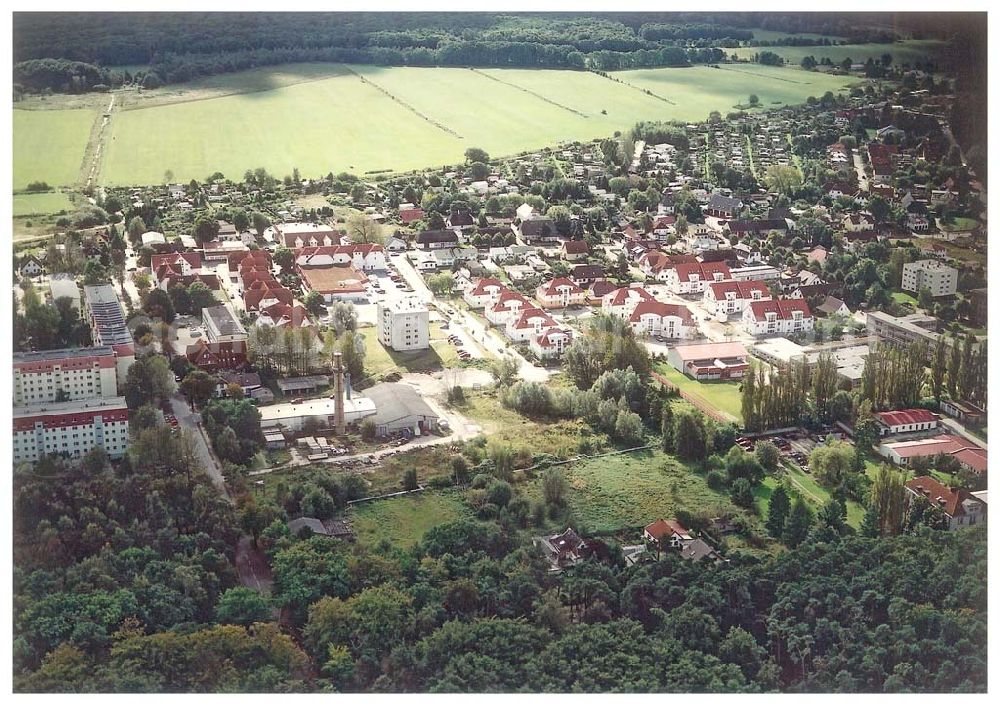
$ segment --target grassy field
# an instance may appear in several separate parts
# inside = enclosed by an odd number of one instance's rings
[[[891,297],[896,303],[913,305],[911,306],[917,307],[917,299],[905,292],[899,291],[895,291],[891,293]]]
[[[384,539],[397,547],[409,547],[419,541],[429,529],[436,525],[458,519],[468,513],[458,491],[448,492],[428,492],[364,503],[353,508],[348,514],[360,542],[372,547]]]
[[[887,53],[892,55],[894,64],[903,64],[934,59],[946,44],[938,40],[905,40],[891,44],[860,44],[829,46],[741,47],[726,50],[729,55],[735,54],[742,59],[750,59],[754,54],[764,51],[769,51],[777,54],[790,64],[799,65],[803,58],[810,55],[819,60],[825,57],[835,62],[840,62],[849,57],[854,63],[864,63],[870,57],[877,60]]]
[[[73,205],[68,195],[62,192],[47,192],[45,193],[17,194],[13,195],[13,214],[14,218],[41,215],[49,215],[72,210]]]
[[[718,68],[698,67],[683,69],[647,69],[616,72],[615,77],[641,89],[647,89],[668,100],[674,101],[675,105],[663,104],[664,118],[692,121],[704,120],[712,110],[720,110],[723,114],[746,101],[750,93],[757,93],[762,106],[769,107],[778,104],[801,104],[810,96],[821,96],[827,91],[837,92],[856,82],[856,79],[794,69],[751,65],[731,66],[723,65]]]
[[[679,387],[682,391],[700,396],[715,408],[732,416],[742,423],[741,404],[741,395],[738,383],[716,382],[703,382],[692,379],[681,373],[668,364],[664,363],[655,365],[656,372],[660,374]]]
[[[735,510],[726,494],[714,491],[708,487],[703,475],[694,473],[675,459],[655,449],[593,459],[565,467],[570,489],[568,503],[572,517],[590,532],[614,532],[628,528],[641,527],[656,519],[674,517],[677,510],[723,512]],[[524,490],[531,499],[542,498],[541,479],[536,479]]]
[[[53,186],[71,185],[79,180],[85,150],[91,129],[97,116],[94,111],[82,109],[76,110],[15,110],[13,112],[13,189],[20,189],[35,181],[44,181]]]
[[[297,166],[305,176],[341,171],[409,170],[461,161],[464,150],[474,144],[499,157],[568,140],[586,140],[626,129],[639,120],[701,120],[712,110],[726,111],[749,95],[748,79],[764,104],[805,102],[806,97],[845,87],[851,79],[769,67],[658,69],[614,73],[624,84],[584,71],[296,65],[235,73],[122,98],[122,109],[113,117],[100,180],[108,184],[160,183],[169,169],[176,180],[199,179],[216,170],[236,179],[247,169],[262,166],[281,177]],[[646,95],[645,88],[666,99]]]
[[[956,217],[947,222],[938,218],[938,227],[942,230],[947,232],[956,231],[965,231],[974,230],[979,224],[977,219],[965,217]]]

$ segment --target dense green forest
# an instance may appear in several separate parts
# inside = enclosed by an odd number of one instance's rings
[[[503,481],[492,479],[484,491],[497,510],[492,519],[465,519],[436,526],[415,547],[363,546],[316,536],[291,537],[282,519],[285,507],[305,508],[321,495],[339,504],[356,493],[347,477],[321,476],[307,487],[294,488],[282,507],[244,505],[238,512],[218,496],[182,438],[156,428],[138,432],[126,461],[113,468],[98,451],[77,466],[48,460],[15,477],[15,688],[20,691],[733,691],[935,692],[986,689],[986,527],[953,532],[918,528],[912,534],[876,539],[834,532],[820,522],[797,548],[773,557],[731,551],[726,565],[695,564],[670,553],[650,564],[626,568],[612,542],[595,558],[555,575],[531,547],[524,503]],[[275,580],[271,599],[239,585],[232,549],[241,530],[256,536],[270,557]]]
[[[456,65],[539,67],[609,70],[653,66],[678,66],[721,61],[726,54],[719,48],[747,44],[802,44],[831,43],[829,39],[790,37],[762,42],[754,39],[754,27],[795,32],[819,32],[855,41],[892,41],[893,33],[868,29],[853,18],[734,14],[645,13],[582,15],[543,14],[503,15],[484,13],[127,13],[17,13],[14,32],[15,82],[24,89],[76,92],[113,87],[136,79],[148,87],[259,66],[292,62],[321,61],[413,66]],[[134,73],[114,67],[143,67]]]

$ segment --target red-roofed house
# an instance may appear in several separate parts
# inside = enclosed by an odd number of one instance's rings
[[[842,222],[845,231],[852,232],[867,232],[875,230],[875,223],[874,219],[871,215],[864,213],[850,213],[845,216]]]
[[[415,208],[400,209],[399,214],[400,218],[403,223],[408,224],[421,219],[426,215],[422,208],[417,207]]]
[[[571,306],[580,306],[585,303],[586,295],[585,291],[568,278],[560,276],[540,285],[536,288],[536,297],[543,307],[550,308],[563,308]]]
[[[658,545],[662,549],[672,548],[680,549],[684,542],[690,541],[694,538],[687,529],[676,520],[669,520],[659,519],[645,527],[643,535],[646,541]]]
[[[513,342],[528,342],[532,337],[540,335],[544,331],[558,325],[552,317],[540,308],[524,308],[518,316],[509,318],[505,328],[506,336]]]
[[[918,498],[924,498],[932,505],[940,509],[948,519],[949,529],[953,531],[962,528],[972,526],[985,520],[986,512],[986,505],[980,500],[964,489],[953,489],[942,484],[932,477],[928,476],[921,476],[904,483],[909,495],[909,504]]]
[[[186,357],[191,364],[207,372],[216,372],[220,370],[239,370],[247,365],[246,345],[245,341],[210,343],[203,339],[199,339],[196,343],[188,347],[186,351]]]
[[[904,409],[876,413],[874,417],[881,427],[881,436],[887,436],[895,434],[930,430],[939,427],[939,416],[925,409]]]
[[[639,303],[656,301],[654,296],[639,284],[633,284],[629,286],[617,288],[602,297],[601,302],[603,312],[626,319],[632,315],[634,309]]]
[[[585,259],[590,252],[589,244],[585,241],[581,240],[568,240],[563,243],[562,254],[563,259],[571,262]]]
[[[463,298],[470,308],[477,309],[482,309],[497,301],[503,291],[509,290],[499,279],[491,278],[482,278],[463,292]]]
[[[748,280],[742,281],[728,280],[726,281],[709,283],[705,290],[703,301],[706,308],[714,312],[718,318],[724,319],[730,314],[743,312],[748,302],[772,299],[770,290],[764,282],[757,280]]]
[[[180,253],[170,253],[151,256],[150,270],[157,283],[166,276],[173,275],[189,275],[202,269],[202,258],[201,253],[193,252],[184,252]]]
[[[629,318],[630,325],[637,335],[645,335],[670,339],[684,339],[690,337],[696,330],[695,322],[689,309],[681,305],[653,301],[638,303]]]
[[[279,286],[266,286],[255,287],[245,291],[243,296],[245,308],[247,312],[254,312],[272,305],[276,303],[291,305],[294,299],[294,294],[286,288]]]
[[[657,279],[664,281],[671,292],[679,295],[703,293],[708,283],[732,279],[730,268],[723,262],[704,262],[698,263],[679,264],[663,270],[657,275]]]
[[[815,320],[806,302],[800,299],[783,299],[777,300],[752,301],[744,308],[743,321],[744,329],[753,336],[761,336],[804,332],[813,330]]]
[[[505,327],[508,321],[520,315],[524,309],[536,308],[528,299],[519,293],[512,290],[504,290],[494,303],[485,308],[485,316],[493,325]]]
[[[529,341],[529,347],[540,360],[560,357],[565,349],[572,343],[573,337],[571,330],[563,328],[551,327],[536,336],[532,336]]]

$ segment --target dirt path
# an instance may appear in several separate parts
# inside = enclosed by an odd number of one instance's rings
[[[112,93],[105,111],[98,117],[92,130],[90,138],[85,149],[84,160],[81,169],[81,179],[86,187],[90,187],[96,182],[99,175],[102,158],[106,142],[110,133],[110,123],[116,107],[116,94]]]
[[[260,548],[254,548],[252,538],[248,536],[242,536],[238,542],[236,557],[236,567],[243,585],[265,594],[270,594],[273,584],[273,576],[264,553]]]

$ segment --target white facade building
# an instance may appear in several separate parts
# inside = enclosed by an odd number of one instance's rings
[[[422,350],[429,348],[429,311],[425,303],[414,297],[379,302],[377,310],[378,331],[379,341],[386,347],[396,351]]]
[[[747,333],[754,336],[779,335],[812,331],[814,326],[814,318],[804,300],[784,299],[780,300],[752,301],[744,310],[743,325]]]
[[[34,462],[49,454],[65,455],[71,458],[79,458],[93,449],[99,447],[104,449],[111,459],[121,458],[125,453],[129,438],[128,427],[128,410],[123,396],[106,399],[100,399],[15,407],[13,411],[13,462]]]
[[[928,288],[932,297],[937,297],[954,295],[957,291],[958,285],[958,270],[939,261],[927,259],[909,263],[903,265],[901,287],[905,291],[918,293],[924,288]]]
[[[117,396],[117,360],[114,350],[109,347],[98,347],[17,353],[13,357],[13,405],[19,406],[89,399],[113,398]]]

